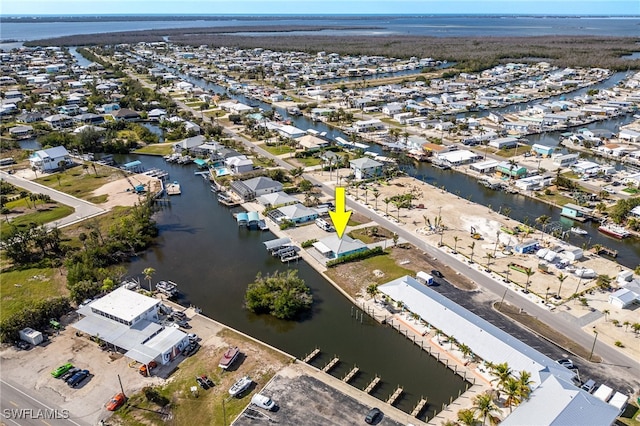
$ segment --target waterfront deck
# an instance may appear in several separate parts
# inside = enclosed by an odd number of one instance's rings
[[[167,195],[180,195],[181,193],[181,188],[180,184],[176,181],[174,181],[174,182],[167,185],[165,189]]]

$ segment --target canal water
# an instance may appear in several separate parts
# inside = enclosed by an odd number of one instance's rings
[[[178,283],[181,293],[180,304],[199,306],[205,315],[257,338],[300,358],[319,347],[322,353],[312,364],[322,368],[335,354],[341,361],[332,374],[341,379],[355,364],[362,370],[352,384],[362,390],[377,374],[383,380],[373,395],[385,401],[398,385],[404,388],[403,396],[395,406],[410,413],[422,396],[430,398],[426,411],[429,416],[465,388],[465,382],[397,332],[372,320],[365,315],[362,321],[353,317],[354,306],[318,273],[304,262],[285,264],[267,254],[263,242],[277,237],[269,232],[252,231],[238,227],[229,209],[219,204],[207,181],[194,174],[195,167],[165,163],[160,157],[142,156],[115,157],[118,162],[140,159],[146,168],[160,168],[170,172],[170,179],[181,183],[182,195],[171,197],[170,203],[156,215],[160,232],[158,243],[130,265],[129,274],[139,277],[146,267],[157,269],[153,280],[168,279]],[[242,304],[247,284],[253,282],[258,272],[265,274],[294,267],[312,290],[314,299],[313,312],[309,317],[297,322],[281,321],[265,315],[258,316],[247,311]]]

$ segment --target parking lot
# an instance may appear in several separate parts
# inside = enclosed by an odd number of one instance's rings
[[[407,424],[398,418],[406,420],[408,415],[366,394],[347,385],[350,393],[357,392],[357,398],[331,386],[319,379],[325,373],[317,373],[304,371],[311,368],[303,365],[297,364],[287,367],[280,372],[259,392],[273,399],[279,408],[275,411],[268,411],[253,405],[248,406],[233,424],[237,426],[262,425],[266,422],[290,425],[344,425],[365,424],[365,417],[369,410],[375,406],[381,409],[383,415],[382,419],[374,424],[382,426],[390,426]],[[423,423],[414,419],[413,424]],[[310,376],[316,374],[318,378]]]

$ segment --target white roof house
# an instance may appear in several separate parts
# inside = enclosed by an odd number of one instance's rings
[[[335,233],[321,239],[313,244],[314,247],[327,258],[334,259],[353,253],[366,250],[368,246],[358,239],[353,239],[344,233],[341,239]]]
[[[299,201],[297,198],[286,193],[281,191],[272,193],[266,194],[257,197],[257,201],[262,205],[266,207],[274,207],[298,203]]]
[[[112,292],[88,305],[94,313],[113,319],[119,322],[134,324],[144,317],[152,317],[146,319],[158,319],[157,310],[160,304],[160,300],[148,297],[136,292],[120,287]]]
[[[475,354],[484,360],[495,363],[507,362],[514,371],[520,371],[524,370],[530,372],[534,388],[540,385],[547,376],[554,375],[570,381],[574,377],[575,373],[559,365],[555,361],[447,298],[420,283],[410,276],[405,276],[380,286],[379,290],[396,301],[402,301],[408,310],[419,315],[426,321],[442,331],[446,335],[455,336],[457,340],[469,346]]]
[[[296,223],[305,223],[316,219],[319,215],[317,211],[298,203],[299,204],[288,205],[280,207],[277,210],[282,214],[285,219],[292,221]]]
[[[578,388],[568,381],[551,376],[544,381],[531,395],[529,399],[524,402],[502,421],[501,425],[509,426],[534,424],[554,426],[575,425],[612,425],[619,413],[617,408],[603,402],[587,392]]]
[[[458,165],[469,163],[479,160],[481,156],[471,151],[467,150],[457,150],[453,151],[445,152],[440,152],[436,154],[436,158],[440,161],[448,163],[453,166]]]
[[[29,158],[31,167],[35,167],[44,172],[58,170],[62,161],[66,165],[71,162],[70,154],[64,146],[59,146],[37,151]]]
[[[609,303],[621,309],[623,309],[635,302],[640,302],[640,280],[635,280],[630,282],[623,284],[623,287],[610,294],[608,299]]]
[[[354,172],[355,178],[359,180],[364,179],[375,177],[381,175],[382,173],[383,164],[373,159],[366,157],[361,157],[361,158],[350,160],[350,167]]]

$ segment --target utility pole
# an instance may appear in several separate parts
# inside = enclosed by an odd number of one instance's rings
[[[598,333],[596,329],[595,331],[595,326],[593,331],[594,333],[595,334],[593,343],[588,360],[591,362],[593,353],[594,351],[598,336]]]
[[[119,383],[121,388],[121,392],[125,397],[126,400],[126,395],[124,391],[120,376],[119,374],[117,375]]]

